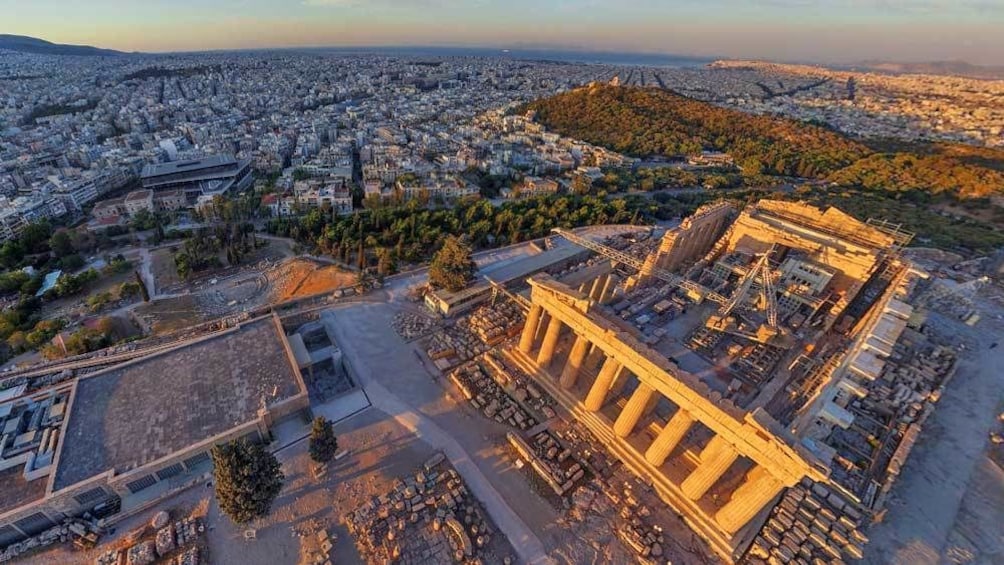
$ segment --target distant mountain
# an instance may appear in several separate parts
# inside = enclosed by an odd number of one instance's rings
[[[112,56],[126,54],[119,51],[88,46],[59,44],[32,37],[6,34],[0,34],[0,50],[8,50],[26,53],[50,55],[101,56]]]
[[[852,68],[892,73],[946,75],[984,79],[1004,79],[1004,66],[980,66],[961,61],[943,61],[912,63],[900,63],[877,61],[867,61],[859,64],[851,65]]]

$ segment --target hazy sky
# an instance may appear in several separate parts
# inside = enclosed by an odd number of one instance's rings
[[[125,50],[160,51],[292,46],[391,45],[468,45],[508,47],[564,47],[604,51],[617,50],[715,56],[846,62],[874,59],[905,61],[964,60],[974,63],[1004,65],[1004,0],[0,0],[0,32],[34,36],[56,42],[88,44]]]

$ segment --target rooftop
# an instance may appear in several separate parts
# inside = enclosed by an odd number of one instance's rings
[[[45,496],[46,481],[42,480],[27,481],[23,475],[24,465],[17,465],[0,472],[0,512],[6,512],[41,499]]]
[[[267,317],[245,323],[231,330],[81,378],[76,384],[69,415],[60,444],[52,491],[57,491],[110,470],[120,474],[144,465],[256,419],[263,397],[270,406],[305,391],[290,357],[281,328],[275,319]]]
[[[153,191],[148,189],[141,189],[128,193],[125,197],[125,201],[128,202],[142,200],[146,200],[152,197]]]
[[[570,260],[579,255],[586,257],[590,252],[582,248],[559,239],[553,248],[542,252],[512,260],[500,262],[478,271],[478,279],[471,285],[466,288],[455,293],[448,292],[444,289],[438,290],[437,294],[444,302],[455,303],[488,290],[491,286],[484,278],[488,278],[497,283],[505,285],[525,278],[564,261]]]
[[[141,176],[144,178],[192,171],[196,171],[207,168],[231,165],[236,165],[237,161],[234,157],[226,155],[212,155],[197,159],[173,161],[165,163],[147,165],[143,168]]]
[[[59,277],[63,274],[61,270],[56,270],[46,274],[43,280],[43,284],[35,294],[36,297],[42,296],[46,292],[54,287],[58,281]]]

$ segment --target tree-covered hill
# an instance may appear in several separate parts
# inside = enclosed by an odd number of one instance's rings
[[[655,156],[672,157],[697,154],[703,149],[725,151],[732,155],[748,174],[766,173],[806,177],[822,177],[856,161],[868,153],[868,147],[823,127],[772,116],[756,116],[702,102],[666,90],[608,86],[592,86],[529,103],[527,109],[536,111],[538,121],[556,132],[631,155],[642,157]]]
[[[964,198],[981,197],[1004,192],[1004,151],[948,143],[928,144],[894,143],[885,148],[853,139],[823,126],[772,115],[752,115],[686,97],[670,91],[650,88],[593,85],[530,103],[524,109],[536,112],[536,120],[555,132],[637,157],[680,157],[697,154],[702,150],[716,150],[730,153],[747,177],[762,174],[815,178],[850,187],[895,192],[915,190]]]
[[[1004,193],[1004,172],[985,165],[970,163],[963,157],[947,154],[921,154],[901,152],[897,153],[878,153],[870,155],[830,175],[827,180],[842,186],[850,186],[868,189],[900,192],[917,190],[937,194],[948,194],[963,198],[981,198],[997,193]]]
[[[59,44],[32,37],[7,34],[0,34],[0,50],[5,50],[28,53],[48,55],[99,56],[123,55],[123,52],[83,45],[77,45]]]

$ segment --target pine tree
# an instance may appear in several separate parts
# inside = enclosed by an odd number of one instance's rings
[[[242,525],[268,514],[272,504],[282,488],[284,477],[277,459],[260,445],[241,438],[231,443],[214,446],[211,451],[213,466],[215,492],[221,511],[235,523]]]
[[[434,287],[443,288],[451,292],[456,292],[466,287],[469,282],[473,279],[477,270],[477,264],[473,261],[471,250],[466,241],[449,235],[445,240],[443,246],[434,256],[429,268],[429,281]]]
[[[333,459],[338,450],[338,443],[333,431],[332,422],[320,416],[313,420],[309,443],[309,453],[312,460],[318,463],[325,463]]]
[[[394,260],[392,252],[387,248],[381,248],[378,254],[378,267],[377,265],[378,274],[382,277],[392,274],[396,270],[396,266]]]

